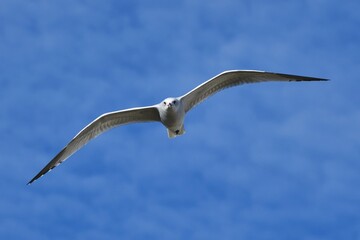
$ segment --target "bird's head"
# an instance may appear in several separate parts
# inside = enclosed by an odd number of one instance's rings
[[[174,98],[166,98],[161,104],[164,109],[169,110],[177,111],[179,107],[180,103],[180,101],[178,99]]]

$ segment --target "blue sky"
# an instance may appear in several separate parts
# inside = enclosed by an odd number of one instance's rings
[[[0,4],[0,178],[0,239],[302,239],[360,239],[360,145],[359,72],[360,36],[360,2],[353,0],[339,2],[326,0],[276,1],[212,1],[114,1],[83,0],[43,1],[2,0]],[[79,130],[103,112],[154,104],[169,96],[179,96],[220,72],[231,69],[253,69],[328,78],[330,83],[267,83],[242,86],[219,93],[190,112],[186,120],[186,135],[169,141],[164,127],[155,123],[130,125],[112,130],[97,138],[59,167],[29,187],[25,185]]]

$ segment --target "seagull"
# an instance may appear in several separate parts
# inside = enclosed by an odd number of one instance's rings
[[[94,120],[81,130],[34,178],[28,182],[28,185],[32,183],[63,162],[94,138],[103,133],[115,127],[121,126],[126,124],[144,122],[160,122],[166,127],[169,138],[173,138],[181,135],[185,133],[184,124],[185,115],[198,104],[214,94],[226,88],[237,86],[242,84],[263,82],[270,81],[282,81],[286,82],[297,81],[326,81],[329,79],[302,76],[286,74],[252,70],[230,70],[221,73],[198,86],[187,93],[179,97],[169,97],[157,104],[149,106],[133,108],[105,113]]]

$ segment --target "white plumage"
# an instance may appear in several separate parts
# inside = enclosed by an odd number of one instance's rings
[[[227,88],[247,83],[254,83],[268,81],[326,81],[326,79],[300,76],[251,70],[233,70],[231,71],[226,71],[214,77],[200,85],[184,95],[179,97],[171,98],[167,98],[160,103],[151,106],[127,109],[103,114],[97,118],[80,131],[34,178],[30,180],[28,184],[30,184],[64,161],[90,141],[92,139],[111,128],[127,124],[141,122],[161,122],[167,129],[169,138],[172,138],[181,135],[185,132],[184,127],[184,120],[186,113],[198,104],[215,93]]]

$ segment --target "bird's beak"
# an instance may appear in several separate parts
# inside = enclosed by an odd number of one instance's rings
[[[168,106],[168,108],[172,108],[172,104],[170,103],[166,106]]]

